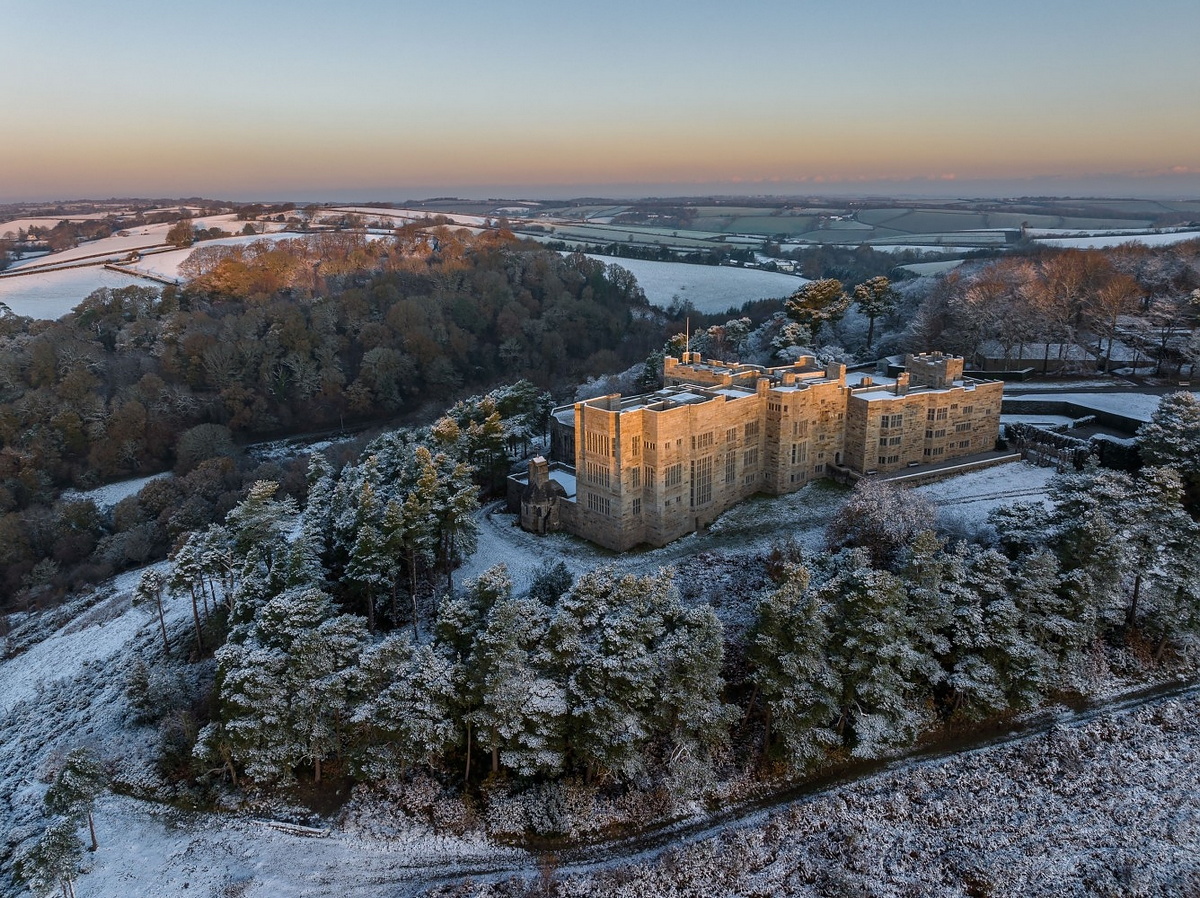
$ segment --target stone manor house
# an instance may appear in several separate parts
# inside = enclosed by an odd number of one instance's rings
[[[1003,383],[963,377],[963,358],[934,353],[905,356],[905,370],[894,378],[847,373],[844,365],[817,366],[808,356],[789,366],[774,368],[701,359],[700,353],[684,352],[682,359],[665,358],[663,390],[630,397],[614,394],[555,408],[551,421],[551,461],[539,456],[530,463],[528,473],[509,478],[509,501],[523,528],[540,533],[563,529],[619,552],[643,543],[658,547],[709,524],[721,513],[754,493],[785,494],[825,475],[849,479],[968,456],[994,449],[998,434]]]

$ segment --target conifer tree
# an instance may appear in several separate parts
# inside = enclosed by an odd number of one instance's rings
[[[855,757],[878,757],[888,746],[907,743],[914,738],[923,719],[917,703],[917,672],[923,661],[914,649],[913,622],[907,610],[907,596],[902,580],[887,572],[872,569],[864,552],[857,549],[835,555],[831,562],[832,576],[818,588],[817,599],[838,609],[832,629],[833,663],[840,680],[838,731],[850,741]]]
[[[475,709],[468,715],[481,746],[492,751],[492,773],[498,772],[501,764],[525,776],[540,774],[553,775],[562,771],[564,761],[561,730],[566,708],[562,688],[543,671],[544,661],[542,649],[549,621],[548,609],[530,598],[508,596],[497,601],[489,610],[485,625],[475,641],[467,667],[468,684],[475,698]]]
[[[782,585],[759,603],[755,623],[749,637],[749,655],[756,694],[761,695],[766,710],[765,743],[768,749],[774,736],[781,739],[786,756],[794,770],[803,771],[821,759],[826,751],[840,741],[832,726],[839,716],[841,687],[837,674],[830,665],[830,607],[818,601],[810,587],[811,573],[804,566],[791,566],[785,571]]]
[[[408,633],[395,633],[363,651],[355,677],[353,722],[357,731],[354,748],[357,765],[373,779],[390,779],[419,764],[438,767],[447,753],[463,743],[463,731],[461,719],[464,667],[443,649],[431,643],[415,646]]]
[[[68,753],[62,768],[45,794],[44,801],[46,808],[52,813],[87,822],[91,841],[89,850],[94,851],[98,848],[93,815],[93,806],[95,799],[107,784],[108,778],[100,762],[89,749],[77,748]]]
[[[54,818],[34,844],[19,854],[15,862],[15,873],[35,894],[42,895],[55,888],[61,889],[62,898],[75,898],[74,881],[78,878],[79,870],[83,857],[83,846],[76,833],[75,821],[67,817]]]

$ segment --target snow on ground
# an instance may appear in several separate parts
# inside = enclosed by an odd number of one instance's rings
[[[11,267],[10,271],[24,268],[43,267],[73,262],[98,256],[97,263],[107,260],[120,261],[127,257],[130,251],[147,247],[166,246],[166,233],[173,227],[175,223],[159,223],[148,225],[134,226],[114,233],[108,237],[97,240],[83,242],[73,248],[16,261]],[[230,213],[193,219],[193,227],[207,229],[216,228],[236,234],[247,222],[236,220],[236,215]],[[283,224],[271,222],[262,223],[254,222],[256,228],[266,227],[269,233],[284,228]]]
[[[0,662],[0,711],[10,712],[18,703],[36,698],[48,686],[73,676],[90,663],[106,664],[120,657],[139,630],[156,623],[147,610],[131,608],[131,594],[142,571],[121,574],[98,592],[105,597],[78,612],[67,625],[51,636],[12,658]],[[170,616],[180,620],[186,620],[181,602],[177,602]],[[168,565],[164,562],[155,566],[164,572]]]
[[[1103,389],[1110,389],[1127,385],[1131,382],[1118,378],[1110,377],[1087,380],[1028,380],[1010,383],[1006,383],[1004,388],[1006,397],[1013,397],[1020,398],[1025,393],[1031,393],[1062,390],[1069,391],[1098,388]]]
[[[1039,238],[1034,242],[1044,245],[1069,248],[1108,248],[1131,242],[1144,244],[1148,246],[1158,246],[1171,245],[1190,240],[1200,239],[1200,231],[1193,230],[1182,232],[1154,233],[1079,237]]]
[[[566,863],[555,873],[556,889],[541,894],[618,898],[716,896],[984,896],[1182,896],[1200,892],[1200,788],[1193,773],[1200,761],[1200,699],[1193,690],[1181,696],[1056,727],[1013,742],[931,760],[901,762],[871,777],[826,789],[741,824],[726,825],[692,843],[633,856],[628,863]],[[444,888],[436,895],[485,898],[536,894],[536,880],[526,872],[527,881],[509,886],[498,877]]]
[[[341,206],[322,211],[317,218],[322,219],[341,216],[331,214],[348,212],[358,214],[369,220],[372,219],[389,218],[396,219],[400,222],[418,221],[434,217],[444,217],[454,224],[469,226],[483,226],[486,218],[482,216],[430,210],[418,210],[398,208],[385,208]]]
[[[714,266],[622,258],[588,254],[592,258],[607,264],[615,264],[627,269],[634,275],[652,305],[667,308],[676,296],[682,301],[690,301],[698,312],[719,313],[751,301],[768,298],[783,298],[793,293],[808,281],[800,277],[775,272],[726,266]]]
[[[689,593],[713,603],[718,615],[727,625],[745,626],[754,608],[721,601],[727,591],[721,587],[736,554],[768,553],[777,544],[790,540],[811,555],[823,552],[825,526],[844,500],[849,490],[829,481],[817,481],[796,492],[778,497],[754,496],[726,511],[703,533],[693,533],[658,549],[641,549],[621,554],[608,551],[564,532],[539,536],[520,529],[516,515],[505,512],[503,503],[494,503],[481,514],[478,549],[456,574],[456,583],[476,577],[497,563],[505,563],[518,591],[527,587],[538,572],[561,560],[576,577],[599,566],[612,565],[619,571],[646,575],[666,566],[681,569],[680,585]],[[988,512],[1004,503],[1045,501],[1047,485],[1055,470],[1018,461],[961,474],[914,489],[938,505],[940,524],[963,536],[986,527]]]
[[[158,286],[144,279],[96,267],[41,272],[20,277],[0,278],[0,301],[9,307],[15,314],[49,320],[57,319],[73,309],[94,290],[104,287],[116,289],[131,286]]]
[[[1054,392],[1056,393],[1024,393],[1010,398],[1015,400],[1068,402],[1084,408],[1113,413],[1137,420],[1148,421],[1162,399],[1159,395],[1130,392],[1091,393]],[[1200,391],[1193,391],[1199,398]]]
[[[1001,425],[1012,424],[1027,424],[1044,427],[1056,427],[1069,426],[1077,419],[1066,416],[1056,415],[1018,414],[1001,414]]]
[[[1056,472],[1053,467],[1040,467],[1024,461],[1016,461],[958,475],[944,480],[914,488],[915,492],[931,500],[939,508],[939,522],[944,526],[952,522],[958,528],[973,530],[985,526],[988,514],[998,507],[1019,502],[1027,503],[1046,502],[1049,482]]]
[[[187,812],[110,793],[100,798],[94,815],[101,849],[85,859],[86,871],[77,884],[78,894],[103,898],[158,898],[165,895],[190,895],[204,898],[335,895],[350,898],[414,894],[427,877],[475,869],[484,861],[523,859],[523,852],[492,846],[479,837],[459,838],[434,834],[405,818],[379,833],[350,821],[323,840],[283,833],[243,816]],[[142,657],[151,665],[161,648],[156,617],[151,609],[131,607],[131,594],[142,572],[132,570],[110,582],[62,614],[26,620],[27,625],[51,628],[53,619],[67,620],[66,625],[0,664],[0,829],[13,845],[41,829],[43,785],[39,781],[52,760],[79,746],[91,746],[127,783],[156,778],[150,768],[155,731],[129,726],[124,684],[132,663]],[[167,624],[177,645],[190,640],[190,599],[165,596]],[[0,657],[13,649],[9,641],[0,641]]]
[[[135,226],[98,240],[85,241],[72,248],[33,259],[21,260],[11,266],[10,270],[75,261],[100,254],[116,259],[124,258],[132,249],[165,244],[167,231],[173,226],[172,222],[149,225]]]
[[[900,266],[902,268],[920,276],[931,276],[944,273],[955,269],[963,264],[963,259],[943,261],[916,263]]]
[[[148,482],[173,475],[169,471],[156,474],[109,484],[89,490],[65,490],[61,497],[63,501],[81,501],[91,499],[99,509],[103,510],[111,508],[124,499],[138,493]]]
[[[261,240],[281,240],[298,239],[308,235],[288,232],[228,237],[204,241],[190,247],[150,253],[142,255],[138,261],[121,265],[132,270],[141,271],[155,276],[172,280],[179,280],[179,266],[185,260],[198,248],[221,245],[231,246],[248,244]]]
[[[55,217],[37,217],[17,219],[0,223],[0,237],[10,236],[16,237],[18,230],[27,230],[33,227],[46,228],[53,228],[62,221],[81,221],[105,217],[105,213],[93,213],[91,214],[67,215]]]

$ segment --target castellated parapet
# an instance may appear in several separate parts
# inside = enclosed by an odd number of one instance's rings
[[[520,496],[521,526],[539,533],[561,528],[619,552],[640,544],[659,546],[706,526],[729,507],[756,493],[778,495],[798,490],[811,480],[833,474],[855,477],[959,458],[991,450],[998,438],[1002,383],[964,378],[962,357],[931,353],[906,356],[906,370],[896,380],[847,373],[844,365],[818,366],[810,356],[778,368],[706,360],[691,352],[664,359],[664,389],[628,398],[616,393],[556,408],[551,419],[552,444],[557,464],[535,458],[527,476],[512,479],[510,497]]]

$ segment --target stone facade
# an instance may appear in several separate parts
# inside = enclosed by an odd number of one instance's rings
[[[669,357],[664,362],[664,390],[628,398],[616,393],[557,409],[551,419],[552,447],[574,465],[571,498],[549,484],[545,459],[532,462],[521,500],[521,525],[536,532],[563,529],[620,552],[642,543],[658,547],[707,525],[728,508],[755,493],[780,494],[796,491],[813,479],[835,473],[853,477],[963,457],[992,449],[998,436],[1002,383],[963,378],[963,359],[934,353],[905,357],[906,370],[895,379],[847,376],[844,365],[817,366],[806,357],[792,365],[773,369],[700,359],[699,353],[684,353],[682,360]]]

